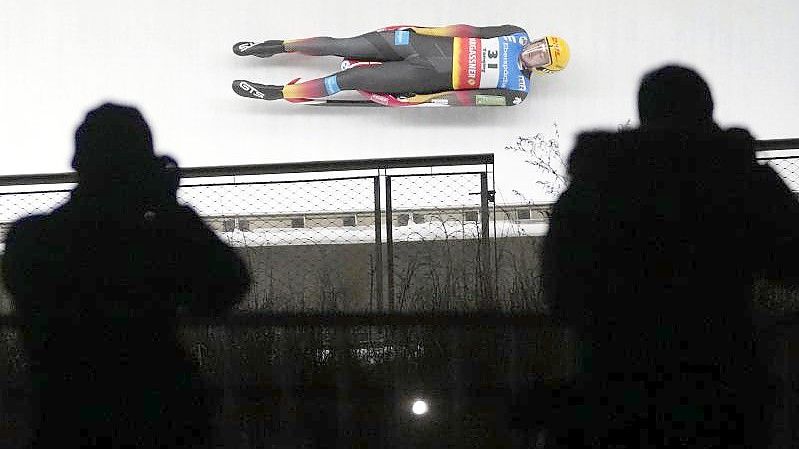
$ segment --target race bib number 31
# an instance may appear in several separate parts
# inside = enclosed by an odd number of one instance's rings
[[[453,47],[453,88],[459,90],[485,88],[494,88],[498,86],[501,64],[500,44],[499,39],[459,38],[454,38]]]

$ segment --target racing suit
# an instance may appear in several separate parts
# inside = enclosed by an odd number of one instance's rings
[[[287,99],[327,97],[343,90],[357,90],[411,97],[414,103],[431,101],[454,105],[512,105],[520,103],[529,92],[531,71],[523,67],[519,56],[529,37],[523,29],[510,25],[487,27],[475,27],[467,25],[455,25],[438,28],[410,27],[406,26],[392,27],[351,38],[318,37],[284,41],[285,51],[317,56],[336,55],[348,60],[380,63],[354,66],[326,77],[284,86],[283,97]]]

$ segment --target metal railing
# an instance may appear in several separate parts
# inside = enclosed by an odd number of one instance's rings
[[[413,243],[440,241],[460,249],[459,255],[449,250],[448,277],[475,308],[479,298],[493,299],[492,286],[483,280],[491,278],[490,218],[493,198],[493,154],[360,160],[183,169],[179,200],[193,207],[222,238],[232,245],[240,248],[254,274],[254,286],[240,308],[247,310],[289,311],[325,310],[342,312],[412,310],[421,304],[407,298],[425,296],[432,290],[455,287],[451,285],[429,285],[423,281],[433,265],[430,252]],[[47,213],[66,200],[75,180],[75,174],[0,176],[0,226],[0,234],[15,219],[34,213]],[[464,266],[476,260],[482,263],[478,271]],[[422,264],[428,271],[417,271]],[[454,270],[461,274],[453,279]]]

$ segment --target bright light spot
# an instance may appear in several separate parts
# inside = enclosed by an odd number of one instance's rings
[[[422,400],[417,400],[413,403],[412,408],[412,412],[417,415],[422,415],[428,412],[428,406],[426,402]]]

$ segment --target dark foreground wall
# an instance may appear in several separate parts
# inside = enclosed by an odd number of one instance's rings
[[[251,321],[235,324],[187,323],[181,330],[186,348],[201,367],[218,403],[218,424],[230,447],[263,447],[279,441],[289,447],[323,447],[336,437],[362,447],[388,447],[399,436],[419,448],[436,441],[453,443],[461,447],[511,447],[510,442],[529,437],[518,431],[520,400],[534,401],[554,386],[568,381],[575,373],[576,340],[569,331],[543,319],[521,325],[438,326],[434,325],[306,326],[268,326]],[[518,237],[499,240],[488,252],[490,262],[499,268],[485,277],[484,250],[475,240],[461,240],[397,243],[394,251],[395,309],[406,311],[449,311],[482,310],[486,305],[506,310],[545,312],[538,287],[538,262],[539,238]],[[377,260],[373,244],[243,248],[243,252],[257,281],[241,309],[259,311],[356,312],[382,309],[377,292]],[[797,391],[799,387],[799,321],[777,322],[797,308],[797,293],[760,283],[758,293],[762,330],[761,344],[771,363],[774,382],[780,401],[775,412],[778,447],[789,447],[798,440]],[[27,401],[24,359],[13,324],[0,327],[0,447],[15,447],[25,436]],[[415,418],[407,410],[416,396],[429,400],[432,409],[425,421]],[[546,406],[526,408],[520,420],[528,425],[546,413]]]

